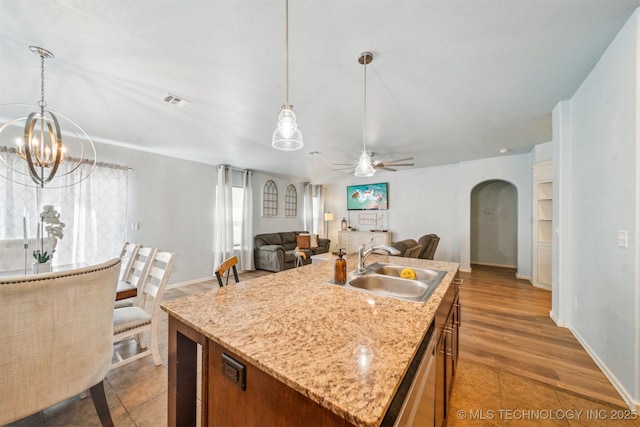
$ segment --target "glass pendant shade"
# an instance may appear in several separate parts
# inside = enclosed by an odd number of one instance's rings
[[[355,177],[368,177],[373,176],[375,171],[372,164],[371,158],[368,153],[368,152],[363,150],[363,151],[359,159],[359,161],[354,173]]]
[[[296,122],[296,117],[290,106],[284,106],[279,116],[278,128],[274,131],[272,139],[272,146],[277,149],[287,151],[297,150],[303,148],[303,138]]]

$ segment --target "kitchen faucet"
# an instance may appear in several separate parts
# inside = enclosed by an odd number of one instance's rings
[[[366,244],[370,243],[372,239],[368,242],[364,243],[359,246],[358,255],[358,267],[356,271],[357,274],[362,274],[366,271],[365,266],[365,260],[368,255],[377,250],[382,250],[386,252],[390,255],[399,255],[400,251],[397,249],[387,245],[374,245],[369,249],[365,250]]]

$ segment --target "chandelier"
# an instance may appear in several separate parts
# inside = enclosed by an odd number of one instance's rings
[[[286,0],[285,39],[286,60],[285,73],[285,102],[279,115],[277,128],[274,132],[272,138],[272,146],[277,149],[287,151],[297,150],[303,148],[303,138],[296,122],[296,116],[293,111],[293,107],[289,102],[289,62],[288,41],[289,37],[288,28],[288,0]]]
[[[0,153],[0,161],[6,166],[2,172],[4,177],[16,183],[27,186],[58,188],[74,185],[85,179],[93,172],[96,162],[95,146],[87,133],[74,122],[62,115],[46,108],[44,68],[45,59],[55,58],[52,52],[40,47],[30,46],[31,51],[41,57],[41,98],[37,106],[25,104],[7,104],[0,106],[0,116],[4,121],[6,116],[19,116],[6,122],[0,129],[0,144],[5,146]],[[21,136],[17,131],[20,122],[25,122]],[[20,158],[14,160],[14,153]],[[14,143],[7,142],[13,138]],[[7,147],[15,144],[15,148]],[[66,137],[63,143],[63,133]],[[32,111],[35,107],[38,111]]]
[[[362,52],[359,57],[358,62],[364,65],[364,112],[363,135],[363,150],[361,154],[357,165],[354,174],[357,177],[369,177],[374,175],[375,171],[372,162],[371,156],[366,149],[366,128],[367,114],[366,81],[366,69],[367,64],[371,63],[373,59],[373,56],[371,52]]]

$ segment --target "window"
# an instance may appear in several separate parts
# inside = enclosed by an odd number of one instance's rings
[[[285,195],[285,217],[297,217],[297,192],[295,187],[292,183],[286,188]]]
[[[277,216],[278,192],[276,184],[273,180],[268,180],[265,184],[263,188],[263,216]]]
[[[240,187],[232,187],[232,206],[233,228],[233,242],[234,250],[239,250],[241,246],[241,233],[242,229],[243,209],[244,188]]]
[[[314,195],[313,197],[312,195],[312,213],[313,211],[312,228],[313,228],[311,232],[315,234],[319,234],[318,225],[320,221],[318,217],[319,209],[319,197],[316,196],[318,195]]]
[[[98,165],[90,176],[79,184],[63,188],[46,188],[42,190],[16,184],[0,176],[0,239],[23,238],[23,222],[27,218],[28,238],[35,238],[37,218],[44,205],[50,204],[59,212],[61,221],[66,224],[63,238],[59,240],[53,260],[55,266],[76,263],[95,263],[107,260],[119,253],[126,236],[126,218],[128,167],[102,163]]]

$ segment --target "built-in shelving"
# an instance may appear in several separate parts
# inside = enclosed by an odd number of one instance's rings
[[[551,290],[552,278],[552,250],[553,228],[553,165],[551,160],[534,164],[533,169],[534,186],[533,189],[534,224],[533,261],[533,285]]]

